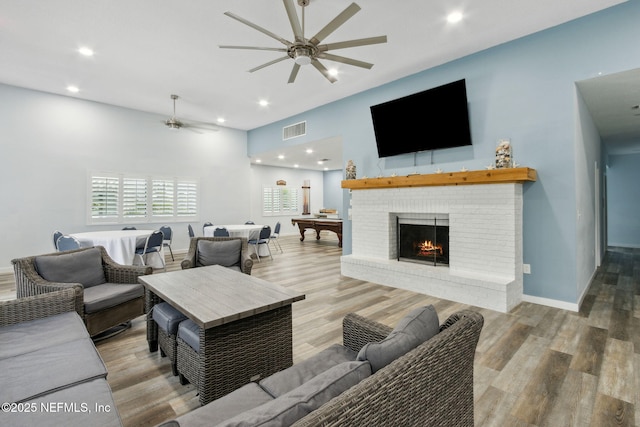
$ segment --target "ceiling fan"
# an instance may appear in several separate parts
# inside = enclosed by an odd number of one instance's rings
[[[178,130],[182,128],[186,128],[197,133],[201,133],[198,129],[210,131],[217,131],[220,129],[215,125],[200,122],[196,123],[186,123],[177,119],[176,114],[176,101],[180,96],[173,94],[170,96],[173,101],[173,116],[163,122],[167,127],[174,130]]]
[[[361,9],[355,2],[350,5],[317,33],[309,39],[304,36],[305,24],[305,9],[311,0],[296,0],[302,11],[302,22],[300,22],[292,0],[283,0],[284,5],[293,31],[294,41],[289,41],[269,31],[230,12],[225,12],[226,15],[267,35],[282,43],[285,47],[278,48],[246,46],[221,45],[220,48],[235,49],[263,50],[285,52],[286,55],[254,68],[248,71],[253,72],[282,61],[289,59],[294,59],[294,64],[287,83],[293,83],[301,66],[311,64],[333,84],[337,80],[318,59],[324,59],[363,68],[370,69],[373,64],[329,53],[327,51],[374,44],[387,43],[386,35],[325,44],[320,44],[323,40],[337,29]]]

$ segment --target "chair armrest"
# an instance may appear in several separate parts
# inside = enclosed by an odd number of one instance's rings
[[[248,255],[248,251],[242,251],[241,256],[241,268],[242,272],[246,274],[251,275],[251,272],[253,264],[253,260],[249,254]]]
[[[17,299],[8,301],[0,301],[0,327],[51,316],[67,312],[75,311],[75,290],[71,288],[46,293]]]
[[[366,344],[370,342],[378,342],[384,339],[392,331],[391,327],[369,319],[354,313],[348,313],[343,320],[343,345],[357,352]]]
[[[190,251],[181,262],[181,268],[184,269],[194,268],[196,264],[196,251],[192,252]]]
[[[105,248],[101,246],[96,247],[100,249],[102,257],[102,262],[106,280],[110,283],[121,284],[134,284],[138,283],[138,276],[152,274],[153,268],[149,266],[143,266],[125,265],[115,262],[108,254]]]

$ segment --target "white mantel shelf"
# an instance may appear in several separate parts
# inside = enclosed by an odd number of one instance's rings
[[[537,173],[535,169],[524,167],[512,168],[485,170],[479,170],[459,172],[448,172],[429,174],[419,174],[403,176],[372,178],[366,178],[350,180],[343,180],[341,184],[342,188],[357,190],[390,188],[461,185],[486,184],[519,183],[537,180]]]

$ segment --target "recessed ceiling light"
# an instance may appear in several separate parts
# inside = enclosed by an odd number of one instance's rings
[[[94,51],[91,49],[87,47],[82,47],[78,49],[78,52],[84,56],[92,56],[94,55]]]
[[[461,12],[456,11],[451,13],[447,16],[447,21],[450,23],[456,23],[462,20],[463,16]]]
[[[324,168],[325,172],[326,171],[330,169],[327,167]]]
[[[284,160],[285,156],[281,154],[282,155],[278,155],[278,159],[282,160],[283,158]]]
[[[259,105],[264,107],[269,105],[269,102],[268,101],[263,99],[259,101]]]
[[[328,70],[329,75],[334,76],[334,77],[338,75],[338,70],[334,68],[332,68]]]
[[[257,163],[261,163],[261,159],[256,159],[255,162]]]
[[[218,117],[217,120],[218,123],[225,123],[226,119],[222,117]]]
[[[309,149],[306,149],[306,153],[310,154],[314,152],[313,151],[311,148],[307,148]]]
[[[319,165],[322,165],[324,162],[321,160],[317,161],[318,166]]]
[[[76,86],[71,85],[66,87],[67,91],[74,93],[78,93],[79,92],[79,88]]]
[[[294,164],[294,168],[299,168],[299,165],[298,164]]]

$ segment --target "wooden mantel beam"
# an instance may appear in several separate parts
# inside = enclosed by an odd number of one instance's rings
[[[351,180],[343,180],[340,187],[353,190],[431,186],[467,185],[478,184],[523,183],[527,181],[537,181],[537,173],[535,169],[524,167],[517,168],[512,168],[485,170],[479,170],[459,172],[448,172],[428,174],[420,174],[404,176],[385,177],[375,178],[366,178]]]

